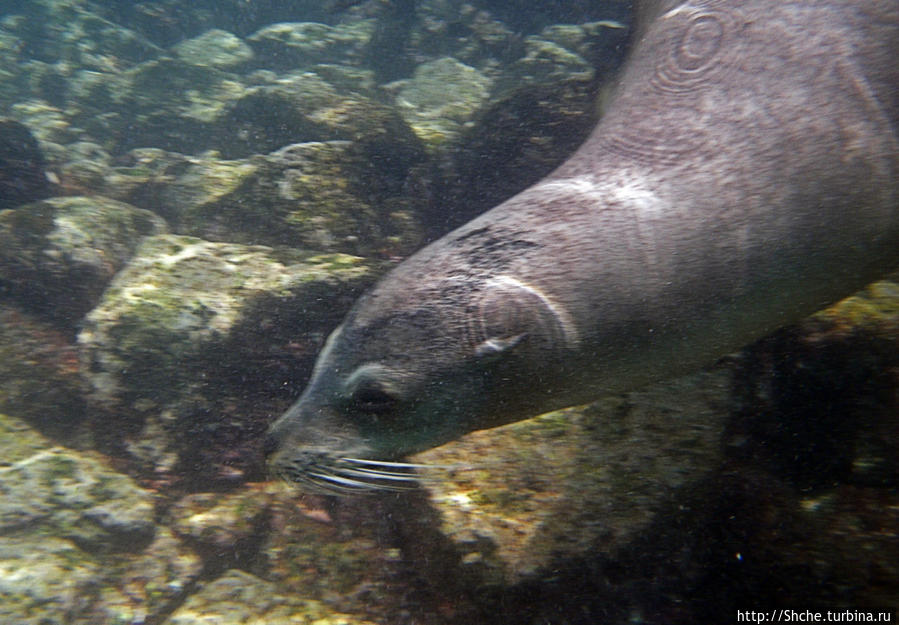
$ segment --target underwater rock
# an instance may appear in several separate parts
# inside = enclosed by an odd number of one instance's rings
[[[0,307],[0,411],[18,416],[44,432],[57,436],[73,446],[84,442],[79,438],[79,430],[86,415],[86,407],[76,348],[71,334],[4,303]],[[22,439],[18,431],[0,431],[0,458],[9,459],[13,457],[13,450],[5,444],[21,443]]]
[[[73,121],[83,127],[110,152],[117,153],[140,147],[153,147],[185,153],[195,153],[212,147],[219,138],[215,131],[232,102],[240,98],[245,91],[245,87],[238,76],[212,67],[201,67],[180,59],[161,58],[140,64],[120,74],[116,80],[106,84],[99,83],[96,88],[109,91],[110,105],[99,109],[92,106],[94,90],[82,95],[89,99],[76,101],[80,113]],[[93,117],[115,113],[119,117],[112,127],[101,116],[102,127],[96,129]]]
[[[27,50],[26,43],[20,35],[15,35],[9,30],[9,26],[24,18],[5,14],[0,20],[0,67],[0,104],[6,105],[24,98],[20,82],[22,74],[22,65],[27,58],[22,54]]]
[[[383,94],[380,90],[373,71],[364,67],[326,63],[319,63],[310,67],[310,71],[317,75],[334,87],[341,93],[360,94],[367,97],[378,99],[383,98]]]
[[[203,572],[203,561],[182,542],[175,538],[168,528],[158,527],[153,541],[138,554],[122,554],[104,559],[103,586],[86,622],[95,623],[126,623],[159,622],[194,589]]]
[[[369,252],[384,241],[377,224],[378,216],[360,191],[369,165],[353,153],[348,142],[294,144],[268,155],[244,161],[239,184],[217,197],[195,198],[201,201],[179,202],[185,208],[179,221],[185,232],[207,238],[224,238],[234,242],[289,245],[309,249],[359,254]],[[187,170],[169,190],[174,195],[196,188],[197,181],[207,188],[223,162],[207,160]]]
[[[47,534],[72,541],[81,548],[96,552],[136,551],[148,545],[155,533],[152,495],[139,488],[126,476],[113,472],[93,456],[49,445],[43,450],[14,462],[5,461],[0,465],[4,494],[0,507],[0,536],[13,535],[35,536]],[[16,423],[8,424],[12,417],[2,417],[4,430],[16,427]]]
[[[392,168],[389,163],[373,162],[350,141],[329,141],[291,145],[267,155],[235,160],[220,159],[213,152],[193,157],[153,149],[133,150],[119,166],[110,169],[104,182],[104,191],[121,199],[160,211],[176,231],[202,238],[248,244],[280,245],[328,251],[385,257],[409,254],[422,240],[415,216],[424,200],[413,198],[404,185],[415,173]]]
[[[374,31],[374,23],[371,19],[333,26],[312,22],[296,22],[272,24],[257,31],[247,38],[256,53],[256,65],[264,68],[283,71],[306,68],[317,63],[339,63],[352,65],[357,64]]]
[[[531,36],[521,42],[519,54],[491,71],[491,98],[464,127],[460,135],[441,145],[431,195],[441,199],[424,214],[431,236],[442,235],[533,184],[555,168],[576,149],[595,125],[597,114],[597,94],[614,75],[624,58],[626,30],[615,22],[598,22],[581,26],[561,26],[545,29],[539,37]],[[581,54],[602,58],[598,63],[588,62]]]
[[[471,3],[426,0],[416,3],[415,11],[417,19],[411,26],[407,47],[414,58],[436,58],[450,56],[476,68],[502,67],[522,54],[521,37],[519,32],[497,19],[488,11],[480,10]]]
[[[374,265],[357,257],[215,243],[184,236],[163,235],[147,238],[106,290],[99,305],[87,315],[78,339],[83,370],[90,385],[98,444],[134,459],[135,468],[156,479],[190,479],[198,475],[206,484],[237,480],[258,461],[259,436],[271,414],[273,402],[286,405],[296,394],[327,334],[375,275]],[[116,420],[116,427],[109,428],[109,419]]]
[[[79,108],[91,111],[80,116],[79,121],[90,123],[95,115],[99,122],[108,117],[110,105],[114,103],[108,95],[122,72],[161,55],[164,51],[139,34],[87,10],[82,2],[65,2],[46,0],[37,0],[16,6],[17,12],[4,17],[0,37],[0,53],[7,62],[4,68],[11,79],[0,91],[6,93],[5,104],[34,100],[40,100],[66,111],[66,115],[76,115]],[[88,94],[85,82],[93,84]],[[98,133],[95,139],[106,136]]]
[[[158,45],[166,47],[195,36],[211,28],[223,29],[243,37],[268,24],[286,22],[301,16],[310,21],[324,22],[333,21],[338,15],[341,5],[353,6],[357,1],[333,0],[293,0],[288,3],[278,0],[195,0],[187,4],[180,0],[155,0],[151,2],[93,2],[92,9],[102,16],[140,33]]]
[[[528,84],[543,84],[570,79],[590,81],[594,76],[594,67],[579,55],[554,42],[533,36],[525,38],[525,53],[523,57],[512,64],[504,74],[500,83],[500,89],[509,89],[513,84],[517,87]]]
[[[253,176],[258,167],[251,159],[239,160],[223,160],[211,151],[198,156],[189,156],[156,148],[141,148],[132,150],[116,160],[115,166],[106,168],[100,188],[111,197],[153,210],[164,217],[176,230],[184,232],[184,215],[194,212],[205,206],[219,202],[233,194]],[[257,214],[260,224],[248,220],[247,228],[267,227],[268,215]],[[212,238],[228,240],[228,232],[222,229]]]
[[[403,184],[411,175],[408,164],[372,161],[358,144],[342,141],[292,144],[270,154],[243,161],[238,165],[211,159],[195,163],[167,189],[174,205],[184,207],[179,219],[181,230],[198,236],[239,242],[289,246],[326,251],[385,257],[409,254],[420,244],[420,235],[416,222],[416,212],[422,202],[411,199]],[[214,185],[220,166],[241,168],[240,184],[216,197],[179,197],[198,187],[228,188]]]
[[[279,482],[245,484],[229,492],[201,492],[182,497],[167,512],[168,523],[180,538],[194,547],[204,560],[204,570],[207,577],[230,576],[229,569],[241,569],[269,582],[272,593],[340,607],[341,611],[359,615],[384,623],[401,622],[395,617],[406,608],[398,598],[415,589],[411,580],[402,578],[402,567],[388,508],[382,500],[327,501],[319,497],[302,495]]]
[[[83,603],[84,594],[92,588],[102,572],[96,561],[80,550],[70,541],[50,536],[41,536],[26,538],[0,535],[0,621],[20,625],[40,625],[70,622],[73,614],[78,612],[78,606]]]
[[[230,102],[217,127],[215,148],[226,158],[239,158],[272,151],[298,142],[341,140],[353,141],[373,162],[383,169],[392,166],[402,171],[422,158],[422,147],[413,132],[395,110],[354,92],[342,92],[313,72],[295,72],[275,77],[270,82],[252,87]]]
[[[0,459],[0,469],[17,464],[53,447],[51,441],[20,418],[9,416],[4,412],[0,412]]]
[[[103,184],[110,171],[111,165],[111,155],[98,144],[90,141],[77,141],[65,146],[65,158],[60,164],[59,172],[61,185],[66,192],[72,191],[80,195],[94,194],[102,190]],[[111,199],[121,199],[115,196]]]
[[[67,92],[62,119],[57,125],[54,140],[63,144],[78,140],[94,142],[113,155],[136,148],[151,147],[193,153],[208,149],[216,139],[214,128],[231,101],[238,99],[246,89],[239,76],[211,66],[201,66],[179,58],[162,57],[151,59],[122,71],[106,72],[82,69],[72,71],[65,78]],[[15,114],[18,119],[25,119],[25,113]]]
[[[110,279],[124,264],[142,238],[167,231],[164,221],[152,213],[111,199],[95,196],[91,197],[59,197],[0,211],[0,280],[6,291],[29,309],[40,313],[67,327],[74,327],[96,303]]]
[[[10,208],[47,197],[52,194],[52,185],[46,176],[44,169],[44,158],[35,139],[27,127],[17,121],[0,118],[0,209]]]
[[[98,456],[60,448],[18,419],[0,414],[0,481],[4,493],[0,503],[0,622],[21,625],[72,622],[110,623],[137,622],[166,613],[201,573],[199,559],[173,538],[169,531],[154,524],[154,495],[136,486],[130,478],[110,470]]]
[[[240,625],[248,623],[290,623],[300,625],[375,625],[372,621],[359,617],[337,612],[324,603],[281,592],[277,586],[240,570],[231,570],[209,583],[192,596],[165,621],[162,625],[205,625],[210,622],[210,615],[214,613],[216,625]]]
[[[39,102],[61,111],[65,107],[69,89],[69,83],[75,70],[72,66],[64,62],[48,62],[25,58],[17,68],[18,72],[9,88],[11,92],[10,101],[15,103],[13,107],[20,106],[24,103]],[[32,123],[13,112],[13,116],[30,125]]]
[[[212,29],[197,37],[183,41],[172,47],[172,52],[180,59],[188,63],[199,66],[226,69],[234,69],[247,64],[253,57],[253,50],[237,36],[229,32],[218,29]]]
[[[395,99],[398,110],[420,139],[429,147],[435,147],[458,135],[463,124],[469,121],[488,98],[491,81],[479,71],[450,57],[440,59],[422,64],[417,67],[412,78],[399,83]]]
[[[139,623],[151,619],[159,621],[195,582],[200,572],[198,559],[171,537],[167,530],[161,529],[152,543],[141,553],[98,554],[80,549],[73,541],[55,536],[53,530],[44,529],[31,535],[0,535],[0,622],[18,625],[46,625],[50,623],[94,623],[98,624]]]
[[[10,109],[11,116],[29,128],[36,139],[47,160],[54,161],[53,157],[63,149],[62,145],[78,140],[83,134],[83,130],[72,126],[70,116],[60,108],[42,99],[28,99],[15,103]]]
[[[559,24],[546,27],[537,36],[526,40],[534,42],[533,52],[526,52],[525,57],[534,56],[540,49],[540,41],[554,43],[586,60],[590,67],[600,75],[606,74],[617,69],[621,62],[623,52],[626,48],[629,31],[627,24],[613,20],[603,20],[578,24]],[[522,66],[528,66],[526,61]]]
[[[404,503],[391,501],[394,496],[338,499],[302,494],[282,483],[268,484],[271,501],[268,513],[269,526],[249,571],[276,584],[281,591],[295,596],[322,601],[354,614],[363,614],[379,623],[430,623],[439,611],[462,614],[471,602],[463,596],[453,596],[450,605],[438,606],[401,553],[402,539],[396,532],[397,516],[392,509]],[[446,619],[435,622],[465,622]]]
[[[814,579],[824,588],[816,590],[829,605],[852,609],[859,605],[890,607],[895,605],[896,590],[899,586],[899,495],[896,488],[874,488],[857,485],[841,485],[822,493],[815,493],[800,500],[805,541],[791,544],[775,552],[776,543],[768,547],[769,562],[775,564],[766,571],[774,582],[793,591],[790,599],[799,600],[809,596],[793,586],[797,566],[782,571],[775,567],[778,562],[796,563],[814,572]],[[776,536],[779,529],[771,527],[771,535]],[[895,429],[891,439],[896,442]]]
[[[35,0],[20,4],[14,15],[4,19],[4,29],[11,35],[28,42],[28,56],[35,60],[47,62],[64,62],[73,67],[93,69],[100,71],[119,71],[160,54],[162,50],[138,33],[106,19],[86,9],[83,2],[62,2],[50,0]]]
[[[899,280],[882,280],[793,326],[779,331],[744,350],[736,364],[735,377],[734,418],[729,425],[726,441],[730,456],[765,468],[771,473],[805,491],[846,484],[862,487],[895,488],[899,483],[899,441],[896,417],[899,412]]]
[[[518,32],[533,32],[550,24],[575,24],[600,19],[611,19],[626,20],[633,10],[633,3],[629,0],[604,0],[600,2],[583,2],[579,0],[526,5],[516,1],[510,2],[506,0],[478,0],[477,4],[484,12],[489,11],[496,19],[500,19]]]
[[[466,127],[458,139],[442,146],[438,167],[430,195],[441,200],[428,207],[424,219],[432,235],[441,235],[459,226],[537,181],[555,168],[578,147],[595,124],[596,114],[595,106],[596,88],[594,82],[576,78],[551,84],[531,85],[493,98]]]
[[[177,535],[195,545],[207,561],[207,570],[223,570],[231,565],[238,566],[241,558],[252,554],[264,535],[273,499],[271,491],[274,484],[246,484],[233,492],[195,493],[181,498],[168,510],[169,525]]]
[[[583,408],[568,409],[510,425],[470,434],[455,442],[415,456],[414,462],[453,467],[446,475],[436,469],[423,484],[435,517],[426,524],[411,522],[400,527],[408,533],[406,553],[424,567],[447,567],[446,553],[455,553],[458,559],[452,575],[475,587],[509,586],[551,575],[586,554],[613,561],[624,547],[644,537],[662,509],[712,473],[721,462],[720,436],[727,418],[728,372],[720,370],[680,379],[621,396],[610,397]]]

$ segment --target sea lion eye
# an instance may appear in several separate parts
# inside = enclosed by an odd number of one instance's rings
[[[354,390],[351,397],[353,407],[364,412],[380,414],[388,412],[393,409],[397,402],[397,398],[391,394],[377,382],[373,381],[367,381],[359,384]]]
[[[364,414],[375,415],[381,415],[393,411],[401,399],[401,395],[390,381],[396,377],[390,369],[379,364],[370,363],[361,366],[348,377],[344,387],[344,396],[347,402],[347,408]]]

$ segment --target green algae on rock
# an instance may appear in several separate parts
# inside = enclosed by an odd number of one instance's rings
[[[233,492],[223,493],[196,493],[187,495],[176,502],[168,512],[171,521],[170,525],[177,535],[191,542],[210,555],[222,560],[222,551],[226,550],[238,559],[242,544],[256,542],[261,531],[261,527],[268,517],[272,499],[268,484],[248,484]]]
[[[372,36],[375,26],[371,19],[334,26],[312,22],[276,23],[263,28],[249,36],[248,40],[257,53],[258,63],[261,67],[280,70],[303,68],[319,62],[340,62],[345,63],[358,60]]]
[[[460,440],[414,456],[414,462],[454,467],[444,478],[423,483],[439,520],[439,528],[419,529],[407,535],[409,555],[440,567],[451,565],[443,558],[430,552],[450,542],[457,555],[457,574],[476,586],[506,586],[550,574],[574,558],[590,553],[610,559],[649,529],[658,513],[678,491],[701,481],[716,469],[722,456],[719,441],[727,416],[728,375],[724,370],[691,376],[624,395],[607,398],[583,408],[574,408],[466,436]]]
[[[85,375],[90,384],[96,433],[112,448],[124,451],[149,475],[172,475],[177,466],[181,479],[199,470],[205,480],[217,480],[216,471],[233,472],[257,456],[258,430],[265,423],[264,406],[255,398],[288,398],[296,390],[286,381],[307,372],[327,333],[376,274],[376,264],[351,256],[211,242],[192,237],[163,235],[146,239],[126,267],[112,281],[99,305],[86,316],[78,341]],[[109,428],[106,419],[115,419],[120,427]]]
[[[59,108],[44,100],[31,98],[14,104],[10,110],[10,116],[28,127],[40,143],[41,147],[46,149],[57,144],[64,144],[78,139],[83,135],[83,130],[73,126],[69,115]]]
[[[372,163],[363,151],[349,140],[292,144],[270,154],[235,160],[224,159],[214,152],[192,157],[153,149],[133,150],[129,162],[114,168],[106,175],[104,191],[121,199],[160,211],[178,232],[207,239],[249,244],[278,245],[374,256],[407,255],[418,246],[421,236],[415,215],[422,200],[411,199],[399,183],[412,174],[392,167],[392,163]]]
[[[253,50],[237,36],[229,32],[218,29],[212,29],[194,38],[183,41],[173,46],[172,51],[181,59],[193,65],[226,69],[230,69],[244,65],[253,59]]]
[[[167,522],[184,541],[194,546],[203,559],[207,576],[231,578],[235,569],[240,569],[267,581],[270,595],[296,597],[301,603],[298,607],[323,604],[339,607],[341,612],[385,623],[397,622],[396,615],[409,607],[396,600],[396,595],[411,591],[413,582],[402,577],[401,559],[390,529],[392,522],[384,502],[369,500],[328,502],[316,497],[304,497],[281,482],[243,484],[233,491],[193,493],[182,497],[166,513]],[[222,611],[211,603],[210,610],[218,614]],[[278,597],[273,603],[280,606],[284,601]]]
[[[215,344],[223,342],[248,321],[247,316],[265,314],[266,305],[284,304],[289,300],[341,287],[352,293],[370,280],[371,265],[361,259],[344,263],[338,262],[342,257],[290,251],[275,252],[271,248],[212,242],[180,235],[161,235],[146,239],[129,263],[116,277],[104,294],[99,306],[87,316],[79,340],[93,386],[95,399],[118,402],[130,396],[134,401],[144,392],[164,398],[178,389],[174,381],[192,379],[193,375],[184,372]]]
[[[489,94],[491,80],[477,70],[450,57],[445,57],[418,65],[412,78],[400,82],[395,100],[400,113],[422,141],[432,149],[457,136],[465,123],[470,121],[485,102]]]
[[[113,472],[92,456],[56,447],[51,447],[2,468],[4,498],[0,504],[0,534],[31,534],[42,532],[70,540],[81,547],[95,552],[136,551],[150,543],[155,533],[152,496],[138,487],[126,476]]]
[[[216,139],[215,126],[221,119],[232,102],[240,98],[246,88],[237,75],[209,67],[202,67],[177,59],[162,57],[141,64],[123,73],[110,85],[113,110],[119,113],[122,132],[112,133],[117,143],[109,149],[118,152],[139,147],[155,147],[187,153],[192,153],[208,149]],[[82,115],[89,119],[75,118],[89,131],[92,126],[91,118],[97,114],[88,100],[82,103]],[[103,137],[111,133],[96,133]]]
[[[899,274],[891,279],[881,280],[873,283],[860,292],[821,311],[808,320],[807,325],[819,324],[830,332],[861,333],[886,337],[899,333]]]
[[[332,141],[290,145],[271,154],[250,159],[255,170],[245,172],[242,183],[229,193],[202,204],[187,204],[181,220],[184,231],[206,237],[218,232],[228,232],[230,240],[237,242],[288,245],[319,250],[372,255],[382,250],[392,250],[393,254],[407,253],[418,240],[417,233],[409,231],[410,221],[397,218],[391,210],[394,191],[390,188],[386,173],[371,167],[368,159],[349,142]]]
[[[166,620],[166,625],[204,625],[209,622],[209,614],[216,614],[216,623],[223,625],[240,625],[248,623],[289,623],[297,625],[374,625],[374,623],[364,618],[338,612],[322,602],[284,593],[274,584],[239,570],[231,570],[209,583],[191,597]]]
[[[135,484],[129,477],[112,471],[99,456],[60,448],[18,419],[0,414],[0,446],[4,455],[0,467],[0,613],[0,622],[28,625],[69,622],[114,623],[131,622],[148,617],[158,618],[188,590],[200,573],[200,560],[173,537],[170,531],[155,524],[155,496]]]
[[[17,13],[18,19],[5,21],[5,29],[11,34],[28,40],[31,44],[30,55],[35,58],[46,59],[57,59],[75,67],[101,69],[120,69],[140,62],[149,57],[160,53],[161,49],[137,32],[113,22],[87,9],[84,2],[57,2],[45,0],[34,0],[21,5]]]
[[[102,572],[96,560],[86,555],[70,541],[52,536],[22,537],[0,535],[0,621],[20,625],[42,625],[46,623],[61,623],[75,612],[84,592],[96,583]]]
[[[0,278],[11,292],[30,307],[70,326],[79,322],[82,315],[95,305],[109,280],[127,260],[141,239],[146,236],[166,232],[164,220],[152,213],[111,199],[95,196],[53,198],[0,212]]]
[[[229,160],[221,159],[216,152],[207,152],[195,157],[153,148],[141,148],[129,151],[115,166],[106,169],[101,187],[104,193],[117,199],[147,208],[151,207],[183,234],[195,234],[184,224],[192,213],[206,206],[224,201],[251,180],[259,166],[253,159]],[[219,231],[219,238],[224,238],[227,232]]]
[[[375,165],[408,166],[422,155],[422,147],[412,131],[395,110],[352,90],[341,90],[312,71],[295,71],[287,74],[271,76],[269,80],[251,87],[230,102],[219,121],[215,147],[225,158],[238,158],[272,151],[294,143],[314,141],[343,140],[353,141],[364,152],[386,160]]]

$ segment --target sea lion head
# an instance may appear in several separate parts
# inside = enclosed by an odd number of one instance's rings
[[[399,461],[405,456],[450,441],[471,430],[486,428],[537,413],[532,401],[568,345],[576,339],[570,323],[560,307],[534,287],[507,276],[480,277],[452,275],[441,278],[427,277],[427,267],[410,261],[359,301],[340,326],[333,332],[322,350],[304,394],[270,429],[266,443],[270,467],[276,475],[312,490],[347,493],[407,487],[414,483],[413,465]]]

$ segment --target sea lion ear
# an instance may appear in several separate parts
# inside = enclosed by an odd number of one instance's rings
[[[469,323],[471,343],[478,358],[499,356],[527,346],[528,350],[555,351],[576,345],[577,339],[573,324],[564,309],[535,287],[509,276],[499,276],[486,282]]]

